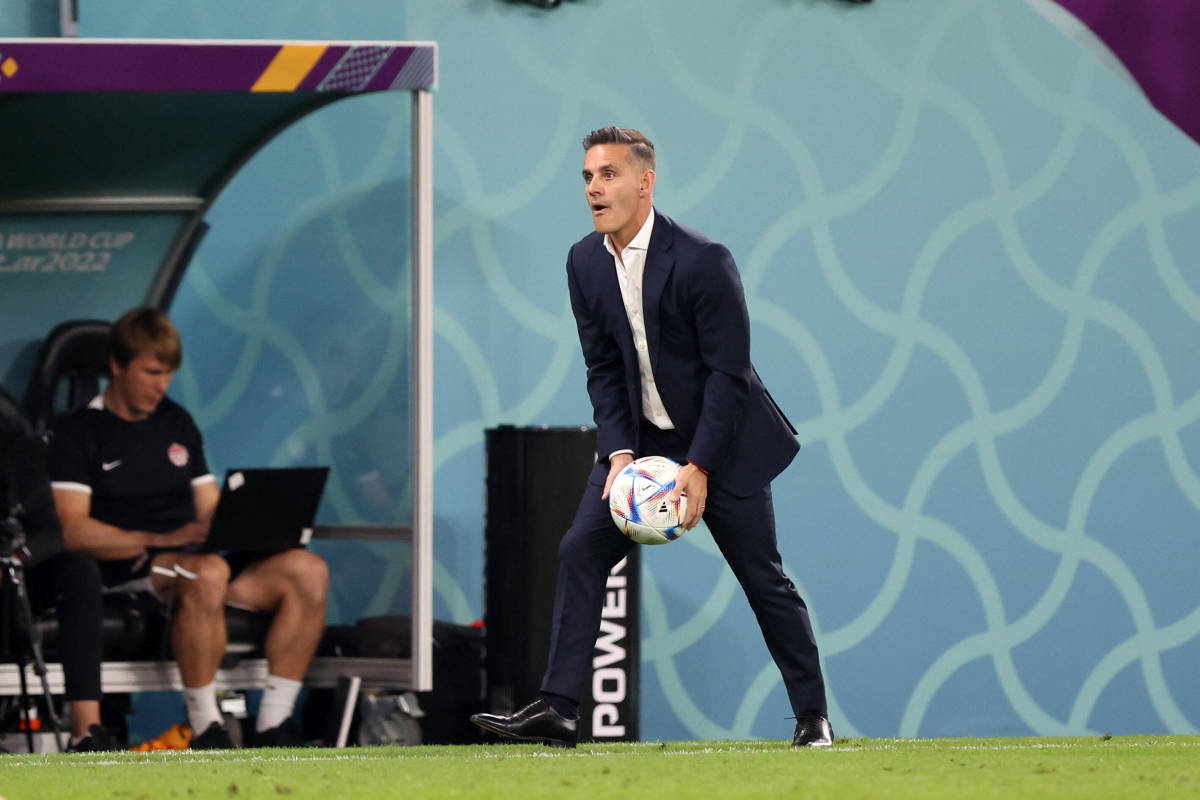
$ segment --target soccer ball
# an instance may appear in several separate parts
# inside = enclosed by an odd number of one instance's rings
[[[674,487],[680,465],[664,457],[650,456],[634,460],[615,479],[610,489],[609,500],[610,512],[619,530],[632,540],[641,544],[663,544],[673,541],[686,531],[680,524],[686,510],[686,497],[681,495],[674,504],[667,498]]]

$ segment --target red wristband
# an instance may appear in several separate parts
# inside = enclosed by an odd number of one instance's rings
[[[688,463],[693,466],[703,474],[707,477],[709,473],[708,470],[695,463],[695,462],[689,459]]]

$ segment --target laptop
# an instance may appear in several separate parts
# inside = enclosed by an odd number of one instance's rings
[[[228,470],[207,538],[201,547],[202,552],[229,551],[281,551],[308,544],[312,536],[314,520],[329,471],[329,467],[286,467],[282,468],[248,468]]]

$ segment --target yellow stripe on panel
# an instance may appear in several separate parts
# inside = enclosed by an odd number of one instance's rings
[[[327,49],[327,45],[296,44],[282,46],[266,69],[251,88],[252,92],[290,92],[295,90],[312,69]]]

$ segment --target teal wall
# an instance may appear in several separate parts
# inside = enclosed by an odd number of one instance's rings
[[[728,244],[740,263],[753,322],[754,358],[765,381],[799,428],[806,449],[774,486],[784,564],[810,602],[827,669],[835,729],[844,736],[1196,731],[1200,723],[1200,591],[1200,367],[1200,151],[1122,82],[1022,3],[916,0],[855,7],[829,0],[697,3],[692,0],[576,0],[548,13],[498,0],[300,0],[252,2],[84,2],[81,25],[86,36],[289,37],[438,40],[441,60],[436,109],[436,616],[465,623],[482,615],[483,429],[496,424],[586,424],[591,420],[562,271],[566,249],[590,228],[578,176],[583,133],[610,122],[644,129],[659,146],[658,207]],[[322,512],[327,519],[386,521],[407,515],[405,415],[407,104],[402,96],[350,99],[308,118],[259,155],[222,195],[174,308],[188,348],[176,391],[205,428],[214,464],[332,460],[342,482]],[[706,532],[699,529],[672,546],[644,552],[642,720],[645,738],[783,737],[791,732],[785,695],[744,601]],[[395,610],[407,578],[401,565],[380,576],[373,549],[330,552],[336,564],[334,617]]]
[[[58,36],[60,31],[59,18],[59,0],[0,0],[0,37],[27,37]]]

